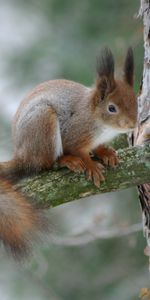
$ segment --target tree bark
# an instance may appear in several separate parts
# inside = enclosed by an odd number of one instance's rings
[[[150,177],[150,145],[146,145],[143,147],[135,147],[124,149],[118,151],[120,163],[115,169],[108,167],[105,173],[106,181],[101,184],[100,188],[95,187],[92,182],[87,181],[85,174],[80,174],[74,173],[64,168],[60,169],[56,166],[53,170],[31,178],[20,181],[15,187],[35,199],[39,206],[48,207],[53,207],[73,200],[100,193],[109,192],[117,190],[131,187],[140,184],[148,182]]]
[[[139,17],[143,17],[144,31],[144,64],[142,81],[140,95],[138,99],[139,103],[138,112],[139,112],[138,121],[138,126],[132,138],[133,145],[142,145],[146,143],[150,145],[150,0],[141,0],[141,4],[139,12]],[[145,236],[147,240],[148,248],[145,253],[150,256],[150,176],[149,178],[149,183],[138,186],[139,193],[139,197],[142,209],[143,215],[143,227]]]

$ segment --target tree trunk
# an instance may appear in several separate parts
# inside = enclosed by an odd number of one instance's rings
[[[133,138],[133,145],[137,145],[150,144],[150,0],[141,0],[141,6],[139,12],[139,17],[143,17],[144,31],[144,62],[143,75],[142,79],[140,95],[138,99],[139,103],[139,110],[138,127],[135,132]],[[139,185],[138,187],[139,193],[139,197],[142,209],[143,215],[143,223],[144,233],[146,237],[148,246],[145,250],[145,254],[150,255],[150,183]]]

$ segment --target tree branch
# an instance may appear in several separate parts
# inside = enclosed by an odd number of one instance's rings
[[[115,169],[111,168],[107,168],[105,173],[106,181],[100,185],[100,189],[95,187],[92,182],[88,182],[84,174],[80,174],[74,173],[65,168],[59,169],[56,165],[52,171],[46,172],[34,177],[22,180],[18,183],[15,187],[34,199],[36,199],[38,205],[44,207],[53,207],[77,199],[96,194],[100,193],[109,192],[134,186],[144,183],[149,182],[150,174],[150,145],[144,145],[146,146],[135,147],[118,150],[118,154],[120,159],[120,163]]]
[[[85,245],[95,240],[100,239],[104,239],[117,238],[129,235],[138,232],[142,230],[142,225],[141,223],[137,223],[131,225],[120,227],[115,226],[110,229],[104,229],[100,230],[97,225],[90,226],[77,234],[73,234],[65,236],[59,236],[54,234],[52,235],[53,241],[54,244],[59,245],[72,246],[76,246]]]

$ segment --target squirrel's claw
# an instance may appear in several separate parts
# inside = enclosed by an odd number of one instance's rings
[[[100,183],[105,180],[105,179],[102,173],[104,172],[104,166],[98,162],[96,161],[91,161],[91,163],[89,167],[87,169],[87,176],[88,180],[90,180],[94,182],[95,186],[100,187]]]
[[[104,164],[109,166],[114,167],[119,163],[119,160],[116,152],[113,148],[104,146],[105,145],[100,145],[94,152],[98,158],[100,158],[104,163]]]
[[[71,155],[65,155],[61,157],[58,161],[58,162],[61,168],[62,167],[66,167],[72,171],[80,173],[85,171],[86,169],[85,165],[81,158],[79,157],[78,157]]]

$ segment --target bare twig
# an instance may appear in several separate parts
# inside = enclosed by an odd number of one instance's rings
[[[98,226],[91,226],[86,229],[87,230],[82,231],[79,233],[74,235],[61,237],[53,234],[52,237],[53,243],[58,245],[73,246],[78,246],[87,244],[95,240],[99,239],[103,239],[118,238],[124,236],[125,236],[138,232],[142,230],[142,225],[141,223],[137,223],[129,226],[120,227],[114,227],[110,229],[102,230],[99,229]]]

